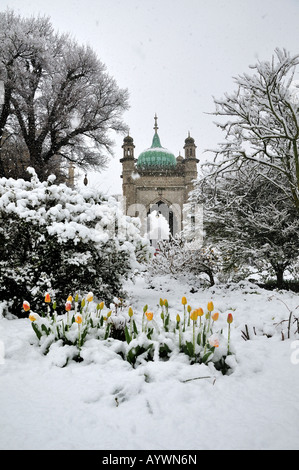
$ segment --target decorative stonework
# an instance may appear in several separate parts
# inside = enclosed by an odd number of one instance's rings
[[[135,160],[134,153],[135,145],[132,137],[128,135],[123,142],[123,157],[120,161],[122,165],[124,208],[126,214],[140,217],[145,232],[147,215],[153,210],[161,209],[161,213],[167,218],[172,235],[183,229],[183,210],[188,201],[189,194],[193,187],[193,182],[197,177],[197,165],[199,161],[196,157],[196,146],[193,138],[188,135],[184,146],[185,158],[180,155],[176,159],[170,151],[162,147],[158,133],[157,119],[155,115],[155,132],[152,146],[140,154],[139,158]]]

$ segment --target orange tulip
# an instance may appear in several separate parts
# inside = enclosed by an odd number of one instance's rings
[[[219,317],[219,313],[217,312],[218,313],[215,312],[212,316],[212,320],[215,321],[217,321]]]
[[[30,310],[30,306],[29,302],[25,301],[23,303],[23,308],[25,311],[26,312]]]
[[[187,300],[185,296],[183,296],[182,299],[182,304],[185,305],[187,304]]]
[[[66,311],[70,311],[72,307],[71,301],[68,300],[65,305],[65,309]]]
[[[233,316],[230,312],[227,317],[227,323],[230,324],[233,322]]]
[[[200,317],[204,315],[204,312],[202,308],[199,308],[198,310],[197,308],[198,316],[200,316]]]
[[[48,293],[46,293],[45,298],[45,303],[50,303],[51,301],[50,294]]]

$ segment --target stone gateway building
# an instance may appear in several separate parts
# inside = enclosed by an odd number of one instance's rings
[[[149,232],[148,215],[155,210],[158,215],[162,214],[168,222],[170,233],[174,235],[183,229],[184,209],[187,205],[189,193],[193,188],[193,182],[197,177],[197,165],[199,161],[196,157],[196,147],[194,139],[189,134],[185,141],[184,150],[184,158],[180,155],[177,157],[171,152],[162,146],[158,133],[157,116],[155,116],[154,134],[151,147],[141,153],[136,160],[134,153],[135,145],[132,137],[128,135],[124,139],[123,144],[122,170],[124,205],[125,214],[135,217],[139,217],[142,223],[142,233]]]

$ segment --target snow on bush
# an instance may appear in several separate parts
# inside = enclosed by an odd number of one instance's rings
[[[206,312],[202,308],[192,309],[187,303],[186,296],[181,299],[182,317],[178,314],[175,321],[170,319],[167,299],[160,299],[161,313],[149,311],[148,305],[144,305],[142,314],[133,311],[132,307],[128,308],[126,313],[123,304],[119,305],[119,300],[106,307],[103,301],[99,303],[94,302],[93,292],[89,292],[86,296],[80,298],[78,294],[73,297],[69,296],[65,304],[65,313],[58,316],[56,312],[56,302],[51,302],[50,294],[46,293],[45,300],[47,307],[47,312],[40,315],[32,311],[28,301],[23,302],[24,311],[29,313],[29,318],[43,355],[55,351],[58,366],[64,366],[71,360],[81,361],[88,356],[88,344],[100,341],[114,353],[119,355],[135,367],[147,361],[167,360],[182,353],[188,357],[191,364],[211,364],[224,374],[230,373],[236,363],[234,356],[234,350],[230,343],[230,326],[234,318],[230,312],[226,318],[227,331],[223,334],[223,326],[216,329],[220,314],[214,310],[214,305],[212,301],[208,302]]]
[[[140,236],[138,220],[123,215],[117,203],[113,198],[105,199],[102,194],[93,189],[85,188],[76,191],[63,184],[55,185],[55,176],[50,176],[46,182],[40,182],[33,169],[29,169],[32,175],[31,181],[0,178],[0,299],[10,302],[10,311],[18,317],[22,312],[22,299],[32,302],[38,307],[43,307],[40,300],[48,290],[55,298],[58,306],[67,297],[70,291],[88,292],[92,287],[102,299],[109,302],[116,296],[121,294],[123,280],[127,278],[141,265],[138,263],[149,259],[150,251],[148,242]]]

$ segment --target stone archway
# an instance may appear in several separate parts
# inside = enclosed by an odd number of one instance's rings
[[[147,232],[150,239],[153,240],[153,238],[150,238],[152,233],[155,233],[155,236],[159,239],[168,239],[176,234],[180,230],[181,220],[180,208],[175,207],[169,202],[162,199],[158,199],[149,205],[147,212]],[[155,227],[155,219],[150,218],[150,214],[152,214],[155,213],[157,228],[156,232],[153,232],[153,228]],[[168,236],[166,233],[166,223],[168,227]],[[161,227],[158,227],[160,223]]]

